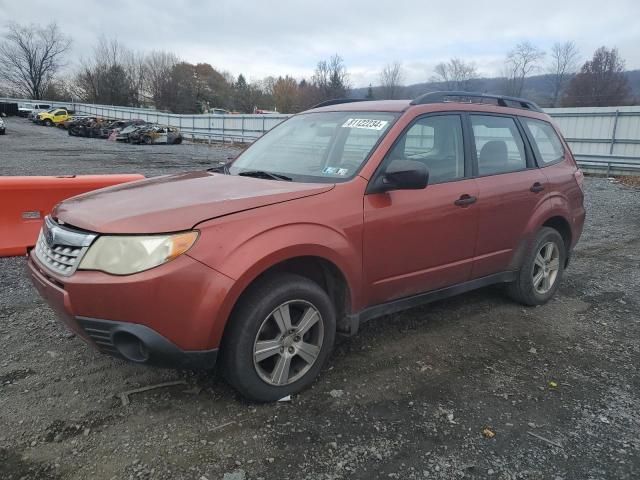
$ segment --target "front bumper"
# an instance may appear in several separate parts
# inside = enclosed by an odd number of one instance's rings
[[[232,280],[185,255],[160,267],[129,276],[114,276],[99,272],[79,271],[69,277],[57,276],[41,265],[31,252],[28,264],[31,278],[37,290],[57,314],[66,327],[101,352],[137,363],[178,368],[213,368],[218,349],[216,332],[224,327],[226,320],[219,312],[221,303],[225,298],[232,284]]]
[[[188,369],[212,369],[215,365],[218,353],[218,349],[195,351],[184,351],[154,330],[144,325],[124,322],[119,322],[81,317],[76,317],[75,320],[80,328],[85,332],[99,351],[106,354],[133,362],[162,367]]]

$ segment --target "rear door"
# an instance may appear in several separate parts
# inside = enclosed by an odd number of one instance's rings
[[[515,258],[516,249],[522,245],[522,241],[529,219],[542,201],[545,186],[547,179],[536,166],[529,146],[524,140],[521,127],[513,116],[493,114],[468,114],[468,120],[473,139],[474,169],[479,192],[478,199],[479,215],[478,236],[472,275],[473,279],[517,268],[512,262]]]
[[[525,117],[520,117],[520,121],[528,136],[536,157],[537,163],[547,180],[545,192],[549,198],[550,207],[554,209],[566,210],[566,217],[572,223],[573,243],[576,241],[581,231],[585,215],[583,192],[579,182],[582,178],[582,174],[579,170],[568,148],[563,144],[559,134],[551,123],[542,120]]]
[[[473,199],[478,195],[475,180],[471,178],[471,162],[465,162],[465,144],[461,114],[439,114],[419,118],[410,125],[394,144],[380,167],[381,172],[394,159],[404,159],[424,162],[430,173],[429,185],[423,190],[402,190],[364,195],[364,234],[363,259],[365,280],[370,294],[367,304],[372,305],[463,282],[469,279],[474,253],[477,225],[477,207],[472,200],[459,202],[461,198]]]

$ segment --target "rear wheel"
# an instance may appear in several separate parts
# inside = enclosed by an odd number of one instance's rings
[[[153,144],[153,139],[149,136],[144,136],[142,139],[142,143],[146,144],[144,145],[149,145]]]
[[[284,273],[270,276],[259,281],[249,289],[234,312],[224,339],[222,351],[222,363],[223,373],[229,382],[244,396],[255,401],[274,401],[302,390],[313,382],[330,354],[335,338],[336,323],[334,307],[326,292],[318,285],[305,277]]]
[[[558,288],[563,274],[566,257],[566,248],[562,236],[554,229],[547,227],[543,227],[536,236],[531,249],[524,260],[517,279],[508,286],[508,292],[512,298],[526,305],[540,305],[545,303],[554,295]]]

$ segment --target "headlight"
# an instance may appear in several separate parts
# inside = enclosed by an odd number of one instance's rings
[[[79,269],[88,270],[99,270],[110,274],[123,275],[140,272],[160,265],[170,261],[185,253],[195,242],[198,237],[198,231],[191,231],[169,235],[133,236],[100,236],[92,244],[79,265]]]

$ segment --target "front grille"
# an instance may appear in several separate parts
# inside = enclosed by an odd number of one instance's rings
[[[96,237],[96,235],[65,227],[60,225],[48,216],[46,216],[35,247],[35,254],[39,261],[48,269],[57,274],[64,276],[72,275],[76,270],[88,248]]]

